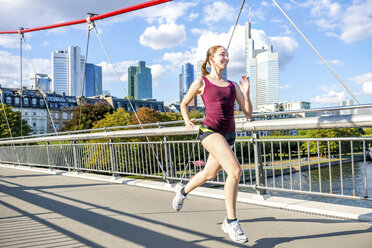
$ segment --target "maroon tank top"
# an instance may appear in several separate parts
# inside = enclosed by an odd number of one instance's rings
[[[201,96],[205,106],[206,111],[206,115],[203,124],[209,126],[215,131],[222,134],[226,134],[230,133],[235,132],[234,105],[236,97],[235,87],[233,83],[229,81],[229,85],[224,87],[217,86],[211,82],[207,78],[203,76],[203,79],[205,83],[204,91]]]

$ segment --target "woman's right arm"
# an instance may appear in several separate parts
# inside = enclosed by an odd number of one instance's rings
[[[194,124],[193,122],[195,119],[190,120],[188,112],[188,106],[191,101],[197,96],[197,94],[201,93],[204,85],[203,79],[199,78],[194,81],[187,92],[180,105],[181,113],[185,123],[185,126],[189,129],[194,129]]]

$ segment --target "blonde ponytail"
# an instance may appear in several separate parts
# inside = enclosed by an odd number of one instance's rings
[[[206,58],[203,63],[201,67],[202,76],[206,76],[210,73],[207,69],[208,58]]]
[[[203,63],[201,67],[202,76],[206,76],[210,74],[210,73],[207,69],[207,63],[211,64],[210,63],[209,60],[210,56],[214,56],[214,55],[216,52],[218,48],[222,47],[224,46],[217,45],[215,46],[213,46],[208,49],[206,56],[206,58]]]

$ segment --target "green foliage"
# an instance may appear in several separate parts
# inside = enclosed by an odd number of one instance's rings
[[[195,118],[197,119],[200,118],[204,117],[204,113],[201,112],[195,109],[192,109],[189,113],[189,115],[190,119]]]
[[[100,120],[104,118],[107,113],[112,113],[113,111],[112,107],[109,105],[103,102],[99,102],[95,104],[84,104],[81,108],[81,116],[80,129],[90,129]],[[66,131],[79,130],[80,105],[74,109],[74,113],[73,117],[70,121],[66,123],[64,129],[63,127],[63,131]]]
[[[21,131],[21,112],[19,111],[13,111],[12,108],[4,104],[4,105],[0,104],[0,138],[7,138],[11,137],[9,128],[6,121],[6,117],[8,120],[9,124],[13,137],[20,136],[25,136],[29,135],[32,131],[31,127],[28,125],[26,120],[22,120],[22,134]],[[4,112],[5,108],[6,116],[5,118]]]
[[[372,128],[364,128],[364,131],[365,135],[370,136],[372,136]]]
[[[125,126],[130,124],[131,116],[131,115],[122,108],[120,108],[118,109],[112,113],[108,112],[102,120],[97,121],[93,128],[113,127],[120,126]]]
[[[307,137],[312,138],[323,138],[344,137],[360,137],[362,134],[362,130],[354,128],[346,129],[348,128],[341,128],[337,129],[323,129],[307,130],[303,132]],[[321,155],[325,156],[328,152],[328,141],[319,142],[319,151]],[[329,144],[330,153],[335,154],[339,152],[339,141],[330,141]],[[314,154],[317,153],[317,142],[309,142],[310,153]],[[350,151],[350,142],[341,142],[341,150],[344,152]],[[300,146],[303,151],[307,150],[307,143],[305,142]],[[359,146],[359,142],[354,142],[354,146],[357,147]]]
[[[137,112],[137,115],[142,124],[151,123],[155,123],[161,121],[162,121],[162,116],[158,111],[148,108],[141,107]],[[135,115],[132,115],[131,122],[131,124],[135,125],[139,123]]]

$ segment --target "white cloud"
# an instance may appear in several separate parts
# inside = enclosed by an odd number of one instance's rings
[[[135,13],[135,15],[146,19],[149,24],[154,23],[156,20],[159,24],[168,23],[173,23],[179,18],[185,15],[190,8],[196,6],[198,3],[198,1],[194,1],[192,2],[172,2],[164,4],[141,10]],[[187,17],[190,19],[196,18],[198,14],[192,13]]]
[[[293,9],[292,8],[292,5],[288,3],[284,3],[283,5],[284,9],[289,10]]]
[[[311,8],[311,14],[313,15],[315,24],[320,28],[326,31],[327,36],[334,36],[342,40],[347,43],[354,43],[354,42],[372,37],[372,0],[356,0],[352,1],[351,5],[342,4],[336,1],[328,0],[309,0],[304,3],[297,4],[300,6]]]
[[[369,81],[372,81],[372,73],[370,72],[366,73],[362,75],[360,75],[353,77],[349,78],[349,80],[350,80],[357,84],[362,84]]]
[[[236,80],[232,78],[239,77],[245,73],[245,67],[244,63],[245,59],[244,46],[244,33],[245,27],[239,24],[236,28],[235,33],[230,46],[229,53],[230,62],[227,70],[228,72],[228,77],[232,80]],[[197,60],[204,60],[207,52],[208,48],[215,45],[221,45],[226,47],[230,37],[232,30],[231,26],[229,33],[218,33],[210,31],[204,31],[198,40],[198,46],[194,49],[192,49],[191,57],[191,61],[195,62]]]
[[[190,21],[194,20],[195,18],[199,17],[199,14],[197,13],[190,13],[188,16],[187,20]]]
[[[372,95],[372,73],[368,72],[370,73],[365,73],[365,74],[349,78],[349,80],[350,80],[359,85],[361,84],[362,86],[362,90],[361,94],[368,95]]]
[[[103,84],[110,83],[116,83],[120,86],[120,83],[116,74],[111,64],[105,61],[100,62],[102,63],[97,64],[102,67],[102,74]],[[128,82],[128,67],[137,65],[137,61],[121,61],[114,63],[114,64],[116,71],[117,71],[121,81],[124,83],[124,82]]]
[[[165,61],[167,61],[174,65],[180,66],[185,61],[186,57],[185,53],[179,52],[172,52],[170,53],[165,53],[162,58]]]
[[[269,37],[270,42],[272,43],[274,47],[274,51],[278,51],[279,61],[279,67],[280,69],[284,69],[288,63],[289,65],[290,61],[292,61],[295,52],[298,48],[298,42],[294,39],[288,36],[279,36],[275,37]]]
[[[343,15],[342,20],[343,25],[341,25],[342,32],[340,38],[344,41],[348,43],[352,43],[356,41],[372,37],[372,0],[367,0],[362,2],[358,1],[354,1],[354,4],[346,10],[345,14]]]
[[[20,87],[20,58],[18,55],[14,55],[8,52],[0,51],[0,78],[2,87]],[[51,61],[47,59],[34,58],[33,61],[34,66],[37,73],[41,73],[50,74],[51,72]],[[29,81],[30,73],[33,73],[34,71],[31,61],[27,58],[23,58],[22,79],[23,86],[29,87]]]
[[[226,21],[227,20],[233,20],[233,15],[236,11],[235,9],[225,2],[221,1],[217,1],[219,2],[215,2],[211,5],[207,5],[203,10],[204,10],[204,18],[203,20],[207,23],[211,24],[212,23],[218,22],[222,20]]]
[[[166,71],[166,70],[163,65],[159,64],[156,64],[149,66],[151,69],[152,77],[153,81],[156,81],[163,77],[163,76]]]
[[[282,90],[288,89],[292,86],[288,85],[282,85],[284,86],[279,86],[279,89]]]
[[[181,45],[186,39],[186,33],[184,25],[178,25],[174,23],[168,23],[166,24],[162,24],[157,28],[154,26],[147,27],[142,35],[140,36],[139,41],[142,45],[150,47],[155,50],[174,47],[174,46]]]
[[[311,100],[314,102],[320,104],[335,104],[339,103],[339,102],[347,99],[347,95],[345,92],[341,91],[342,92],[337,92],[333,90],[332,90],[327,93],[327,94],[319,96],[317,96]]]
[[[196,34],[201,34],[205,31],[202,29],[196,28],[192,28],[191,31],[191,33]]]
[[[368,81],[370,82],[365,82],[363,85],[363,93],[368,95],[372,95],[372,81]]]
[[[12,35],[6,35],[2,34],[4,35],[0,35],[0,46],[7,48],[19,48],[20,41],[19,40],[19,35],[16,34]]]
[[[342,61],[335,59],[331,60],[326,60],[326,61],[329,65],[333,65],[337,66],[340,65],[344,65],[344,63]],[[318,60],[317,63],[319,64],[323,64],[325,63],[321,60]]]
[[[293,38],[286,36],[268,37],[263,30],[252,29],[252,37],[255,41],[255,47],[258,48],[268,44],[273,44],[274,48],[279,54],[279,62],[280,68],[284,68],[293,58],[294,54],[298,47],[298,43]],[[245,74],[245,25],[237,25],[230,47],[229,52],[230,62],[227,70],[228,72],[228,77],[233,80],[238,80],[241,75]],[[228,33],[218,33],[206,30],[201,35],[199,39],[197,48],[192,51],[191,58],[192,61],[200,60],[204,60],[206,52],[210,46],[221,45],[226,47],[231,35],[233,27],[231,27]]]

